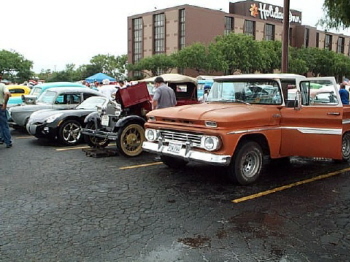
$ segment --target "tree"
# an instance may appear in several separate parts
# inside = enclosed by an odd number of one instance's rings
[[[159,75],[159,74],[168,72],[173,68],[175,67],[175,62],[171,55],[169,56],[165,54],[158,54],[150,57],[147,57],[142,59],[135,64],[130,64],[127,66],[128,70],[133,71],[140,71],[145,75],[150,76],[154,76]]]
[[[31,71],[32,65],[33,67],[33,62],[26,59],[20,54],[14,51],[0,50],[0,73],[2,73],[5,77],[14,82],[22,82],[29,79],[34,73]]]
[[[199,75],[208,73],[210,66],[209,67],[210,61],[208,58],[208,50],[206,46],[204,44],[200,43],[195,43],[182,49],[178,52],[173,55],[174,58],[176,62],[176,66],[183,69],[190,68],[196,70]]]
[[[99,54],[99,55],[94,56],[90,61],[91,64],[97,67],[102,68],[102,72],[114,77],[118,79],[124,79],[126,78],[125,74],[126,70],[127,55],[115,56],[107,54],[108,55],[103,55]]]
[[[275,69],[280,69],[281,67],[282,47],[282,43],[279,41],[259,41],[258,43],[261,49],[262,66],[260,72],[265,73],[273,73]]]
[[[219,50],[220,54],[220,57],[224,60],[223,64],[226,64],[227,68],[227,74],[231,74],[237,71],[240,71],[246,73],[252,73],[262,68],[262,60],[261,49],[257,41],[254,40],[252,36],[250,36],[243,34],[238,34],[232,33],[230,34],[216,37],[215,42],[212,47],[213,48]]]
[[[324,18],[319,20],[319,24],[326,27],[326,29],[334,28],[338,29],[342,27],[344,29],[348,27],[350,27],[350,1],[348,0],[325,0],[323,6],[323,8],[325,16]]]

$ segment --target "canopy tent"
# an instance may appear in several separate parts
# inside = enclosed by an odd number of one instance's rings
[[[112,82],[115,82],[116,80],[116,79],[107,75],[103,73],[98,73],[96,74],[91,76],[85,79],[88,83],[91,83],[95,81],[101,82],[105,79],[107,79]]]
[[[172,73],[168,73],[170,74],[163,74],[159,76],[162,77],[163,77],[164,81],[170,83],[183,83],[187,82],[196,84],[198,79],[184,75]],[[143,80],[138,80],[141,82],[152,82],[152,84],[157,76],[154,76],[154,77],[142,79]]]

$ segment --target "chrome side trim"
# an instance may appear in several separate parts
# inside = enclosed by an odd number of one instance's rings
[[[297,130],[302,133],[307,134],[317,134],[336,135],[342,135],[342,129],[334,129],[320,128],[300,127],[271,127],[269,128],[261,128],[257,129],[241,130],[228,132],[227,134],[238,134],[249,133],[253,133],[270,130],[285,129]],[[350,119],[349,122],[350,124]]]
[[[345,124],[350,124],[350,119],[343,119],[342,122],[343,126]]]

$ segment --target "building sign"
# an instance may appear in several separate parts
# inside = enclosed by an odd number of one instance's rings
[[[249,9],[250,13],[251,16],[256,17],[260,16],[260,19],[267,20],[270,18],[276,19],[282,21],[284,15],[282,11],[278,6],[274,6],[270,4],[263,3],[259,3],[259,7],[255,4],[251,4]],[[301,25],[301,17],[296,15],[293,15],[290,11],[289,18],[289,22],[300,23]]]

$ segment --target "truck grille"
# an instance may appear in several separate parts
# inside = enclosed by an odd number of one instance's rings
[[[193,146],[199,146],[201,145],[201,141],[202,135],[198,134],[193,134],[189,133],[179,132],[165,130],[161,130],[160,133],[162,138],[166,141],[174,141],[182,143],[189,142],[191,142]]]

